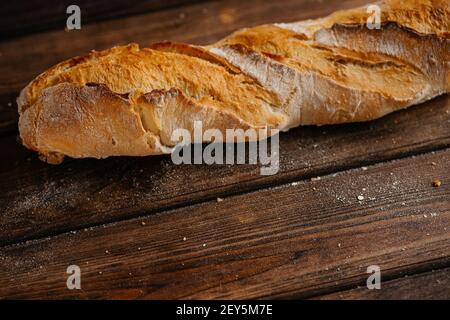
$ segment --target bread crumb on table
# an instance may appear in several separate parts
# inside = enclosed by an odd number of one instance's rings
[[[442,183],[439,179],[435,179],[432,183],[433,186],[435,187],[439,187],[443,184]]]

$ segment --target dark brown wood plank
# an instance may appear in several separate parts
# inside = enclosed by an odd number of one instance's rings
[[[41,163],[36,156],[17,143],[14,137],[0,138],[0,145],[3,151],[0,156],[0,243],[4,244],[37,237],[50,235],[65,231],[137,216],[145,212],[155,212],[232,194],[311,177],[352,167],[360,166],[422,152],[450,146],[450,100],[448,96],[389,116],[374,122],[339,126],[317,127],[302,127],[280,136],[280,172],[274,176],[260,176],[260,166],[245,165],[223,166],[189,165],[175,166],[169,157],[123,158],[112,158],[104,160],[66,160],[62,165],[54,166]]]
[[[321,16],[342,8],[347,8],[364,4],[365,0],[324,1],[322,2],[306,0],[284,0],[276,1],[254,0],[247,1],[232,0],[228,1],[212,1],[155,12],[85,25],[79,30],[65,32],[63,27],[59,30],[36,34],[0,42],[0,114],[4,113],[1,106],[6,105],[11,101],[11,97],[16,97],[22,88],[28,84],[33,78],[53,65],[71,57],[85,54],[92,50],[102,50],[117,45],[133,42],[145,46],[152,42],[168,40],[200,44],[211,43],[239,28],[265,23],[281,21],[292,21]],[[0,118],[0,132],[16,130],[17,112],[4,114]]]
[[[358,169],[322,177],[320,180],[295,183],[227,198],[220,202],[212,201],[155,215],[68,233],[45,239],[0,248],[0,296],[22,298],[208,298],[310,297],[366,284],[366,266],[379,265],[386,279],[450,266],[450,149],[443,151],[372,166],[366,170]],[[82,291],[71,291],[66,288],[66,268],[73,263],[81,267]],[[444,183],[438,188],[432,186],[432,181],[438,178]]]
[[[14,1],[4,1],[0,2],[0,38],[3,39],[15,37],[26,34],[39,32],[50,29],[64,29],[66,25],[66,21],[69,15],[65,12],[69,5],[75,4],[79,6],[81,11],[82,25],[103,20],[152,11],[162,10],[171,7],[180,6],[199,1],[193,0],[130,0],[126,1],[118,0],[79,0],[75,2],[70,0],[49,0],[45,1],[35,0],[18,0]]]
[[[12,94],[7,94],[0,96],[0,136],[17,133],[18,129],[18,120],[19,116],[18,114],[16,101],[17,93],[10,93]]]
[[[450,300],[450,267],[438,270],[434,270],[427,272],[403,277],[398,279],[387,281],[382,281],[382,285],[380,290],[368,290],[367,287],[361,287],[350,290],[325,295],[315,299],[330,300],[338,300],[377,299],[387,300],[394,299],[425,300]]]

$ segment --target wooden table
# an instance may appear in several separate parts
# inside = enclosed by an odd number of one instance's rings
[[[1,298],[122,298],[131,299],[208,298],[308,298],[321,299],[450,298],[450,101],[447,95],[369,123],[320,127],[301,127],[280,136],[280,172],[273,176],[260,176],[258,166],[246,165],[223,166],[189,165],[176,166],[166,157],[66,160],[59,166],[46,165],[17,142],[17,115],[15,99],[20,89],[39,73],[61,60],[96,49],[132,42],[143,44],[166,39],[202,44],[210,43],[241,27],[276,21],[291,21],[320,16],[338,9],[364,4],[359,0],[333,1],[292,0],[274,1],[257,0],[203,1],[172,0],[147,2],[126,1],[127,8],[119,1],[97,1],[98,5],[82,15],[82,30],[64,31],[66,11],[57,6],[31,12],[22,10],[14,3],[17,18],[3,21],[7,38],[0,42],[0,290]],[[366,289],[367,266],[376,265],[381,268],[382,290]],[[67,290],[68,265],[77,265],[81,268],[82,290]],[[435,178],[443,181],[440,187],[431,186]],[[21,22],[11,28],[12,20]]]

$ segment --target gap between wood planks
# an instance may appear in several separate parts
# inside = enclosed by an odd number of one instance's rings
[[[231,197],[220,203],[213,201],[171,211],[161,215],[142,217],[100,227],[0,248],[0,294],[10,297],[31,298],[41,297],[124,298],[190,298],[194,299],[312,297],[332,292],[338,288],[347,289],[362,284],[367,278],[366,267],[375,264],[381,267],[383,279],[390,280],[400,276],[449,266],[450,229],[450,148],[443,151],[387,162],[369,167],[364,173],[355,169],[327,176],[318,181],[286,185]],[[83,269],[83,292],[71,292],[65,288],[65,268],[70,264],[79,264]],[[430,184],[436,176],[445,182],[439,189]],[[364,194],[364,200],[357,200],[357,194]]]
[[[386,291],[371,290],[367,290],[367,277],[371,274],[367,274],[366,278],[362,277],[356,281],[351,278],[347,279],[348,285],[332,286],[317,290],[313,288],[309,291],[305,293],[285,292],[279,295],[267,297],[273,299],[345,299],[345,295],[354,299],[373,296],[372,299],[376,297],[379,299],[386,299]],[[450,257],[428,261],[413,265],[403,266],[402,270],[383,270],[381,279],[383,290],[387,287],[392,287],[392,283],[402,282],[410,277],[422,277],[427,278],[435,272],[441,272],[450,275]],[[399,300],[399,297],[405,298],[405,296],[399,294],[394,298]],[[424,299],[418,293],[414,299]],[[450,278],[449,276],[448,283],[450,286]],[[415,286],[416,290],[421,286]],[[447,285],[446,282],[442,285]],[[450,295],[450,290],[447,294]]]
[[[60,30],[65,28],[67,19],[70,15],[66,13],[66,8],[73,4],[73,1],[64,0],[50,1],[41,1],[19,0],[17,1],[0,3],[0,38],[3,40],[55,29]],[[173,8],[181,9],[185,6],[193,4],[207,0],[154,0],[150,1],[132,0],[125,1],[121,0],[79,0],[75,3],[81,8],[81,18],[83,26],[105,20],[115,19],[145,13],[167,10]]]
[[[446,300],[450,299],[450,268],[444,267],[431,270],[427,270],[422,272],[417,272],[413,274],[405,274],[398,278],[390,279],[383,278],[382,290],[367,290],[364,283],[359,287],[347,289],[309,298],[311,299],[328,300],[343,299],[347,300],[352,299],[382,299],[386,300],[399,298],[413,300],[421,300],[425,299],[436,300]]]

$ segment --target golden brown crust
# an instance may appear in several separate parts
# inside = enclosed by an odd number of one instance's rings
[[[306,123],[319,125],[371,120],[450,91],[449,40],[449,6],[446,0],[391,0],[378,3],[381,9],[381,30],[370,30],[366,25],[369,14],[364,7],[335,13],[325,18],[285,24],[267,25],[241,30],[213,45],[204,47],[164,42],[140,50],[136,43],[70,59],[51,68],[31,82],[18,97],[20,135],[25,146],[40,153],[45,160],[51,163],[59,163],[64,156],[101,158],[116,155],[140,156],[170,152],[177,141],[172,141],[171,136],[175,129],[184,128],[192,131],[195,119],[203,121],[203,129],[214,128],[224,131],[228,128],[277,128],[283,131]]]

